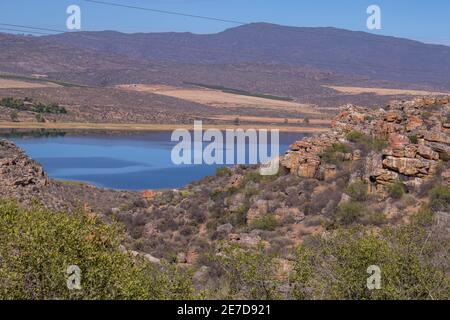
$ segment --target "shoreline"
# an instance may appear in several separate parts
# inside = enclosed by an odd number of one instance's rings
[[[48,123],[26,122],[0,122],[0,129],[41,129],[94,130],[112,130],[135,131],[172,131],[178,129],[182,129],[193,130],[193,124],[159,124],[113,123]],[[217,125],[209,124],[203,124],[203,129],[210,129],[212,128],[221,130],[230,129],[277,129],[281,132],[295,132],[316,133],[329,131],[330,127],[310,127],[274,125],[252,125],[248,124],[238,125],[229,124],[231,125],[221,124]]]

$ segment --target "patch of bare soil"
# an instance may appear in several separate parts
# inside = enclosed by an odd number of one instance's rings
[[[444,92],[428,91],[422,90],[400,89],[376,88],[359,87],[341,86],[330,86],[326,85],[325,87],[335,90],[339,92],[354,95],[362,94],[367,93],[372,93],[378,95],[415,95],[419,96],[434,95],[445,95],[449,94]]]
[[[59,85],[54,83],[46,82],[31,82],[16,80],[4,79],[0,79],[0,89],[20,89],[35,88],[62,87]]]

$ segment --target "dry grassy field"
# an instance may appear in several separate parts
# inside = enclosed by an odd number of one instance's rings
[[[427,91],[422,90],[400,89],[374,88],[359,87],[339,86],[329,86],[325,86],[326,87],[335,90],[339,92],[348,94],[355,95],[366,93],[373,93],[377,95],[415,95],[419,96],[430,95],[446,95],[450,93],[443,92]]]
[[[207,119],[223,121],[234,121],[237,117],[242,122],[268,123],[279,124],[300,124],[304,123],[305,118],[296,118],[290,117],[286,118],[274,117],[262,117],[250,116],[228,115],[220,115],[216,116],[207,116],[203,118]],[[309,124],[316,125],[321,125],[326,126],[331,125],[331,119],[309,119]]]
[[[184,88],[160,85],[133,84],[131,85],[119,85],[116,87],[125,90],[129,90],[141,92],[149,92],[160,95],[167,96],[216,107],[239,108],[262,108],[276,110],[280,109],[304,113],[317,114],[318,112],[313,109],[311,105],[307,104],[303,104],[291,101],[274,100],[265,98],[227,93],[217,90],[194,88]]]
[[[41,88],[56,87],[60,87],[60,85],[54,84],[56,83],[44,82],[30,82],[18,80],[2,79],[0,79],[0,89],[24,89]]]

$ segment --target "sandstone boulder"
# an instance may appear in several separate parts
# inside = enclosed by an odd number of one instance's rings
[[[387,156],[383,161],[383,167],[387,169],[392,170],[407,176],[416,176],[422,177],[432,173],[433,165],[431,161],[423,159],[413,158],[415,159],[409,158],[400,158],[391,156]]]
[[[389,147],[393,149],[401,149],[403,148],[410,143],[409,139],[407,136],[400,134],[395,133],[391,133],[390,135],[389,133]]]
[[[450,136],[442,132],[436,131],[427,131],[422,135],[424,135],[424,139],[431,142],[435,142],[447,144],[450,144]]]
[[[412,116],[408,118],[407,122],[406,127],[405,126],[406,131],[412,131],[417,129],[423,126],[423,121],[420,117],[416,116]]]
[[[420,145],[417,150],[417,153],[424,158],[432,160],[438,160],[439,158],[439,153],[435,152],[432,148],[429,147],[424,145]]]

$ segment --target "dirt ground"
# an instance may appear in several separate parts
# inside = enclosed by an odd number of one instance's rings
[[[61,86],[54,83],[46,82],[29,82],[16,80],[4,79],[0,79],[0,89],[19,89],[36,88],[57,87],[61,87]]]
[[[355,87],[337,86],[323,86],[325,87],[333,89],[342,93],[350,94],[355,95],[366,93],[373,93],[379,95],[416,95],[420,96],[429,95],[448,95],[449,93],[442,92],[428,91],[419,90],[401,89],[397,89],[375,88]]]

